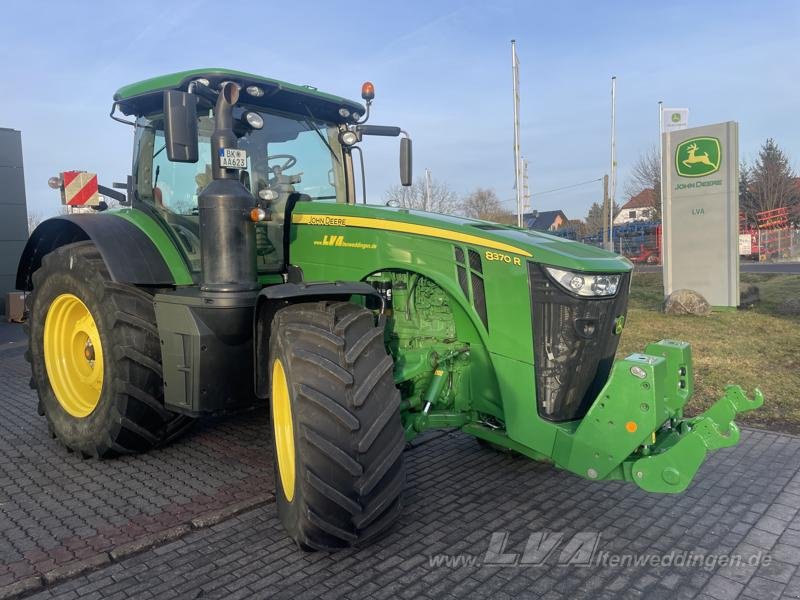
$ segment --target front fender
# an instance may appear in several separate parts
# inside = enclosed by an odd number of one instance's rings
[[[253,335],[254,343],[254,387],[257,398],[264,399],[268,398],[268,376],[264,365],[269,353],[269,341],[272,320],[277,310],[292,303],[299,302],[311,302],[316,300],[339,299],[348,300],[354,295],[375,297],[384,306],[384,299],[370,284],[359,281],[343,281],[327,282],[323,281],[310,283],[301,282],[297,283],[292,282],[266,287],[259,292],[254,313]]]

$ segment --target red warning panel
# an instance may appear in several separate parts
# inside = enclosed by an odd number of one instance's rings
[[[78,171],[68,171],[62,173],[62,179],[63,183],[62,192],[62,203],[71,206],[95,206],[99,205],[100,199],[98,185],[97,175],[93,173]]]

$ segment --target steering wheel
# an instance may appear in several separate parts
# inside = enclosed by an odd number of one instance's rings
[[[275,155],[267,156],[266,160],[268,165],[270,161],[281,159],[284,159],[284,163],[280,165],[281,172],[292,167],[298,162],[295,156],[288,154],[277,154]]]

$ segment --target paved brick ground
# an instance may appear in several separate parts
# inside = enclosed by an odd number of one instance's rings
[[[800,519],[797,514],[800,503],[800,438],[747,430],[739,448],[717,454],[701,473],[703,479],[682,496],[654,496],[617,483],[593,484],[520,458],[482,450],[469,438],[458,433],[439,438],[408,452],[410,477],[405,515],[389,536],[366,548],[332,555],[302,553],[283,537],[273,503],[210,528],[193,532],[179,540],[37,594],[34,598],[285,598],[305,597],[444,598],[461,597],[521,598],[629,597],[634,598],[800,598]],[[769,554],[769,565],[715,568],[691,567],[564,567],[556,564],[567,541],[584,530],[601,533],[596,554],[655,553],[738,554],[745,558]],[[510,534],[504,553],[522,553],[529,533],[542,530],[564,533],[564,541],[543,566],[487,566],[482,564],[493,531]],[[431,567],[431,557],[442,554],[478,558],[473,566]]]
[[[333,554],[299,552],[284,536],[271,503],[208,528],[195,530],[177,540],[33,594],[30,598],[280,598],[313,597],[435,598],[472,597],[511,598],[749,598],[800,598],[800,438],[745,429],[740,446],[713,454],[688,492],[675,496],[651,495],[622,483],[592,483],[519,457],[483,450],[464,434],[445,434],[407,452],[409,479],[404,517],[388,535],[367,548]],[[3,524],[2,558],[25,556],[27,545],[69,548],[66,540],[99,533],[100,526],[129,533],[131,523],[151,523],[153,515],[171,514],[166,507],[201,510],[199,498],[221,503],[272,485],[263,417],[244,416],[204,425],[185,442],[147,456],[102,463],[67,456],[48,436],[20,382],[25,372],[20,359],[13,359],[9,370],[0,370],[0,402],[10,419],[0,425],[0,510],[14,522]],[[545,530],[562,534],[562,540],[541,566],[501,566],[484,564],[492,533],[508,534],[505,554],[522,555],[530,533]],[[741,555],[740,566],[612,566],[597,564],[603,555],[625,560],[671,553],[675,556]],[[571,539],[593,531],[601,534],[590,566],[558,566]],[[433,566],[431,560],[446,555],[471,564]],[[746,561],[761,556],[761,563],[750,567]]]
[[[29,387],[29,368],[23,357],[23,347],[0,351],[0,470],[0,588],[30,576],[43,575],[53,569],[168,530],[215,509],[260,496],[273,489],[271,452],[265,411],[255,411],[225,419],[203,421],[185,438],[168,448],[140,456],[107,461],[85,460],[68,452],[49,435],[44,418],[36,413],[36,395]]]
[[[27,339],[22,325],[17,323],[10,323],[4,320],[0,316],[0,351],[21,344]]]

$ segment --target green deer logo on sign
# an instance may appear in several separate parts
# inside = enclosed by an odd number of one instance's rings
[[[721,152],[719,139],[710,137],[697,137],[685,141],[676,146],[675,165],[678,175],[685,177],[698,177],[708,175],[719,170],[721,159]]]

